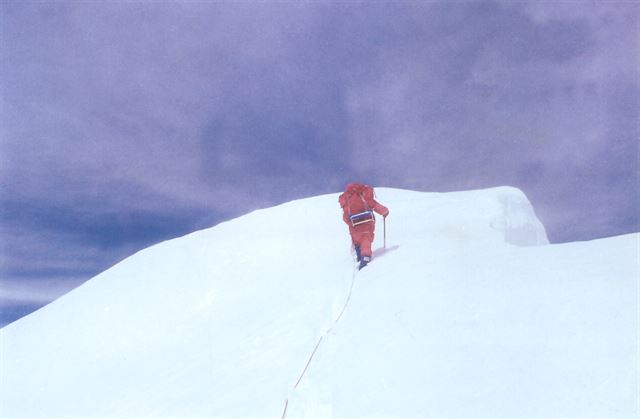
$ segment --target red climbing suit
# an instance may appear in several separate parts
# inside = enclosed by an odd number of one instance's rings
[[[372,256],[372,251],[371,246],[374,239],[375,219],[372,213],[368,219],[366,212],[372,210],[385,217],[389,214],[389,210],[375,200],[373,188],[369,186],[357,183],[350,183],[345,187],[345,192],[340,195],[339,202],[343,210],[343,220],[349,227],[349,231],[354,245],[359,245],[362,256]],[[354,222],[351,217],[365,213],[359,220]]]

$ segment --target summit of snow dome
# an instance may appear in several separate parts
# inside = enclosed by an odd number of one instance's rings
[[[0,330],[0,418],[246,417],[548,417],[553,416],[630,417],[637,413],[637,320],[638,234],[588,242],[551,245],[527,198],[518,189],[503,187],[485,190],[449,193],[426,193],[377,187],[377,198],[392,211],[386,222],[387,246],[382,248],[383,223],[378,222],[373,262],[359,273],[354,265],[347,229],[341,218],[337,193],[294,201],[253,213],[140,251],[42,309]]]

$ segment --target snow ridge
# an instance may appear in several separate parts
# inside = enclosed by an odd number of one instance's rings
[[[0,418],[251,417],[542,417],[638,417],[638,366],[638,320],[639,234],[581,243],[551,245],[527,198],[518,189],[503,187],[477,191],[446,193],[426,193],[377,187],[377,198],[392,210],[387,222],[388,248],[382,249],[379,229],[372,263],[356,275],[348,235],[335,194],[304,199],[258,211],[214,227],[150,247],[121,262],[39,311],[0,330]]]

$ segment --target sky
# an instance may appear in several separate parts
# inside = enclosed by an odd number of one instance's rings
[[[34,310],[140,249],[250,212],[294,199],[340,191],[347,182],[358,181],[378,186],[440,192],[508,185],[520,188],[528,196],[553,243],[587,240],[639,231],[640,5],[631,1],[544,1],[258,2],[34,1],[0,0],[1,111],[0,116],[0,326]]]

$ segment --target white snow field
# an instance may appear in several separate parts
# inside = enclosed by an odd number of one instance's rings
[[[377,188],[378,200],[392,210],[387,222],[387,245],[383,250],[383,224],[379,218],[373,263],[359,272],[354,268],[349,239],[335,194],[305,199],[258,211],[214,227],[150,247],[125,260],[42,309],[0,330],[0,416],[6,418],[273,418],[319,417],[336,418],[637,418],[639,414],[639,234],[550,246],[543,227],[522,191],[503,186],[487,190],[439,194]]]

